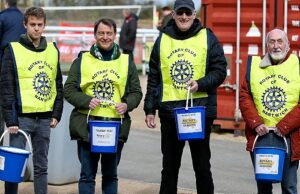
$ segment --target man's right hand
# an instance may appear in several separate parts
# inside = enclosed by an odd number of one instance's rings
[[[100,100],[96,98],[92,98],[89,104],[89,109],[93,110],[100,104]]]
[[[12,127],[8,127],[8,129],[9,133],[13,134],[17,134],[19,129],[19,127],[17,126],[10,126]]]
[[[257,135],[262,136],[268,133],[269,131],[268,127],[264,124],[262,124],[258,126],[255,128],[255,131],[259,134]]]
[[[148,115],[147,115],[145,119],[146,125],[150,128],[155,128],[156,127],[155,120],[155,115],[150,114]]]

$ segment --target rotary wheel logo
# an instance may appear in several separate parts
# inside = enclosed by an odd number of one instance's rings
[[[283,89],[276,86],[274,86],[269,88],[263,93],[262,98],[262,102],[264,107],[270,111],[278,111],[285,105],[287,98],[286,100],[286,95]]]
[[[176,62],[172,66],[170,72],[173,82],[177,83],[178,84],[184,84],[189,81],[192,77],[194,73],[193,68],[189,62],[185,60],[180,60]]]
[[[51,81],[47,74],[44,72],[40,72],[42,73],[38,73],[34,78],[33,83],[34,90],[41,96],[45,97],[49,97],[49,96],[51,92]]]
[[[106,79],[104,80],[95,82],[93,86],[93,92],[94,96],[95,96],[99,99],[111,100],[112,97],[114,93],[114,88],[113,81]]]

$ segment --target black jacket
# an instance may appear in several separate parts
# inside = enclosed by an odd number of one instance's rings
[[[18,112],[18,107],[17,102],[19,97],[16,91],[16,70],[14,69],[14,65],[12,56],[12,52],[10,47],[5,47],[2,63],[1,74],[1,80],[0,84],[1,92],[3,103],[3,111],[5,120],[7,127],[14,126],[19,126],[18,120],[18,116],[30,117],[35,118],[37,117],[42,118],[56,118],[59,122],[62,114],[63,106],[63,93],[62,76],[60,68],[60,64],[58,63],[57,71],[56,84],[57,95],[54,103],[53,112],[31,113],[22,113]],[[42,37],[40,44],[36,49],[32,42],[28,40],[26,35],[21,35],[19,42],[29,50],[36,52],[41,52],[45,50],[47,46],[47,43],[45,37]]]
[[[162,94],[161,95],[162,88],[162,84],[160,66],[159,52],[160,44],[162,33],[164,33],[175,39],[180,40],[184,40],[192,37],[198,33],[203,28],[199,20],[195,19],[193,24],[189,30],[185,32],[181,32],[177,27],[175,23],[174,19],[172,19],[165,28],[163,28],[162,32],[155,42],[150,58],[149,67],[149,71],[147,88],[147,92],[145,97],[144,110],[146,115],[150,114],[154,114],[157,109],[159,110],[159,117],[173,117],[173,108],[185,107],[185,101],[179,101],[161,102]],[[207,63],[206,72],[204,77],[198,80],[196,80],[198,84],[198,92],[207,92],[209,97],[203,98],[194,99],[194,106],[206,106],[206,117],[216,118],[217,112],[217,95],[216,90],[219,85],[223,82],[226,76],[226,67],[227,65],[223,50],[221,45],[216,37],[210,29],[207,29],[208,48],[207,55]]]
[[[25,34],[26,32],[25,28],[23,24],[23,15],[21,11],[18,8],[14,7],[10,7],[10,8],[3,10],[0,14],[0,48],[3,52],[4,47],[10,42],[14,41],[18,41],[21,34]]]
[[[127,51],[133,51],[134,49],[136,37],[137,27],[137,22],[138,18],[135,14],[131,13],[128,17],[126,17],[122,25],[120,33],[119,44],[120,48]]]

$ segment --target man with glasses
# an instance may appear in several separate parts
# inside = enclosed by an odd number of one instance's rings
[[[245,132],[247,140],[247,149],[250,153],[253,164],[254,158],[252,150],[254,140],[257,135],[263,136],[269,133],[269,128],[272,127],[277,135],[286,137],[287,142],[290,150],[286,155],[284,163],[281,185],[283,194],[293,194],[297,193],[297,171],[300,158],[300,105],[299,101],[300,91],[300,81],[299,56],[290,53],[289,43],[288,38],[285,32],[279,29],[274,29],[267,34],[266,39],[267,54],[262,59],[258,56],[252,56],[248,58],[248,64],[246,76],[240,90],[240,97],[239,101],[241,112],[246,123],[246,127]],[[258,181],[257,184],[258,194],[272,194],[272,183]]]
[[[149,128],[156,128],[155,118],[156,110],[158,110],[161,123],[161,149],[163,156],[163,168],[161,172],[161,179],[160,194],[177,194],[177,187],[178,175],[185,141],[179,141],[177,135],[175,119],[173,113],[173,108],[185,107],[188,87],[193,94],[193,99],[194,106],[206,106],[205,119],[205,139],[188,140],[190,148],[196,179],[197,193],[214,194],[214,188],[211,170],[210,159],[211,155],[209,143],[210,139],[211,126],[217,114],[216,95],[216,89],[224,80],[226,76],[226,62],[223,50],[216,37],[211,30],[204,28],[196,17],[196,11],[192,0],[176,0],[172,11],[173,17],[162,31],[153,48],[149,64],[150,69],[148,77],[147,92],[145,98],[144,109],[146,116],[145,122]]]

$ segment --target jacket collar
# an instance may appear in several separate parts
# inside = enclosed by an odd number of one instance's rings
[[[42,35],[41,40],[39,46],[37,47],[34,46],[31,40],[28,39],[27,34],[24,34],[20,36],[20,38],[19,42],[24,46],[30,50],[35,51],[44,51],[47,47],[47,42],[45,37],[43,36]]]

